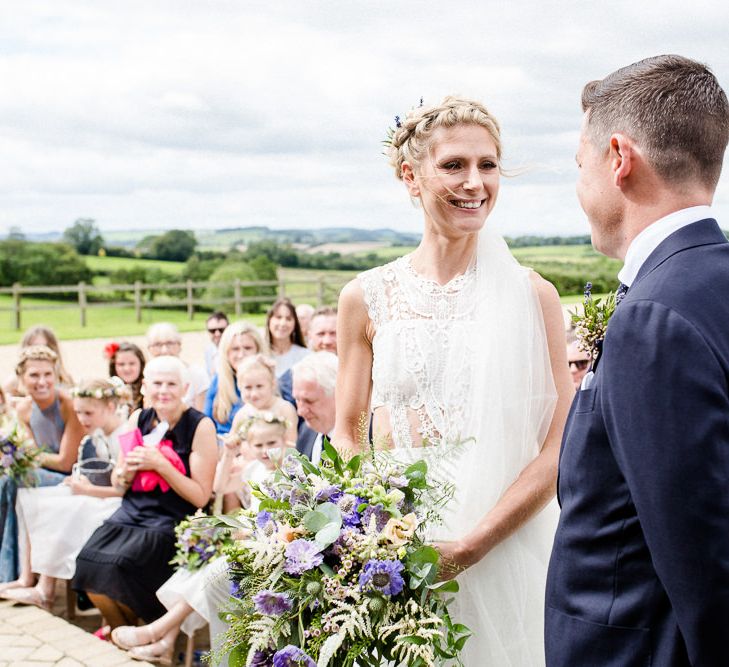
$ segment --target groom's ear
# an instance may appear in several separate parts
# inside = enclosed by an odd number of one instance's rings
[[[634,163],[637,156],[634,142],[624,134],[616,133],[610,137],[609,154],[610,166],[615,186],[621,188],[625,185],[625,181],[631,173],[635,165]]]
[[[412,165],[408,161],[403,161],[401,168],[402,179],[406,186],[411,197],[420,197],[420,189],[417,183]]]

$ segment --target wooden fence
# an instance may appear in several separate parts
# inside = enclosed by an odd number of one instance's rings
[[[79,310],[81,327],[87,326],[87,312],[91,309],[117,307],[134,307],[136,322],[141,322],[143,311],[149,309],[186,309],[191,321],[196,309],[209,311],[215,307],[232,307],[236,316],[240,316],[247,304],[270,305],[277,297],[284,296],[295,286],[295,293],[290,295],[295,302],[315,302],[318,306],[335,302],[344,281],[341,277],[320,276],[316,278],[296,278],[265,281],[242,281],[238,279],[228,283],[187,281],[174,283],[145,283],[96,285],[80,282],[75,285],[45,286],[24,286],[17,283],[10,287],[0,288],[0,294],[12,295],[12,306],[0,306],[0,312],[14,312],[14,329],[22,329],[22,312],[36,310]],[[22,298],[27,295],[44,296],[59,300],[51,304],[41,304],[29,303]],[[210,288],[231,292],[215,299],[199,293]],[[176,293],[182,294],[184,298],[174,298]]]

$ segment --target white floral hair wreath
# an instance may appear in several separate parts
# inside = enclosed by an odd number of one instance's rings
[[[112,376],[108,381],[114,386],[106,388],[97,387],[92,389],[83,389],[80,387],[74,387],[71,391],[73,397],[84,398],[92,398],[100,400],[107,399],[109,400],[117,398],[126,398],[128,391],[127,385],[118,376]]]
[[[258,412],[245,418],[238,430],[238,434],[243,438],[247,438],[248,432],[253,425],[257,423],[274,424],[283,426],[286,430],[289,426],[289,421],[285,418],[268,411],[266,412]]]

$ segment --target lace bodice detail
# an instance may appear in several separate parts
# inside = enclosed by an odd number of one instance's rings
[[[469,400],[471,368],[469,362],[476,351],[478,332],[475,324],[476,290],[476,268],[473,264],[466,272],[443,285],[423,277],[413,269],[409,255],[363,273],[359,276],[369,316],[376,330],[373,340],[372,409],[375,413],[375,424],[388,424],[393,446],[406,448],[441,441],[456,442],[462,435]]]

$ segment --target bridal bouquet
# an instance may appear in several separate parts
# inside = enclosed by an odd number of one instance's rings
[[[467,627],[453,622],[448,609],[450,594],[458,591],[457,581],[436,583],[439,553],[424,543],[424,528],[437,520],[439,510],[453,495],[452,487],[431,484],[424,460],[406,467],[385,453],[343,459],[326,440],[320,466],[315,466],[302,456],[289,454],[271,477],[254,487],[253,495],[261,501],[257,512],[245,510],[235,518],[219,516],[219,520],[248,536],[226,548],[233,599],[230,610],[220,615],[231,625],[222,646],[232,666],[277,667],[299,666],[314,667],[379,667],[383,664],[431,667],[450,660],[460,664],[459,654],[470,633]]]
[[[196,514],[186,518],[175,526],[176,544],[176,553],[170,564],[185,568],[190,571],[195,571],[205,564],[217,558],[222,552],[223,547],[230,542],[229,532],[217,525],[213,519],[199,510]]]
[[[0,418],[0,477],[8,477],[17,482],[29,485],[32,481],[32,474],[38,466],[38,460],[42,450],[37,446],[25,427],[17,418],[6,415]]]

